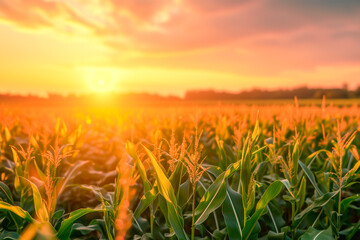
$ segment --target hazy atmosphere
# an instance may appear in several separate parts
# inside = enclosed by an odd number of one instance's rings
[[[234,91],[256,87],[268,89],[304,86],[315,87],[340,87],[346,81],[351,89],[360,85],[360,1],[317,0],[289,1],[272,0],[250,1],[226,0],[222,1],[210,0],[126,0],[122,1],[76,0],[0,0],[0,86],[2,92],[43,94],[53,92],[64,94],[71,93],[85,93],[101,91],[132,92],[148,92],[152,93],[182,95],[189,89],[210,89]]]

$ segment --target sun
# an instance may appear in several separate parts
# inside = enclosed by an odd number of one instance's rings
[[[112,86],[113,85],[110,80],[106,79],[98,79],[94,78],[96,79],[91,80],[90,85],[92,91],[95,92],[108,92],[112,90],[114,90]]]
[[[107,85],[109,85],[105,80],[101,79],[96,80],[96,78],[93,84],[93,91],[100,92],[105,92],[110,90],[110,87]]]
[[[116,87],[117,76],[116,72],[107,70],[107,69],[98,69],[94,70],[91,70],[87,76],[89,84],[90,89],[92,92],[101,93],[114,92],[117,90]]]

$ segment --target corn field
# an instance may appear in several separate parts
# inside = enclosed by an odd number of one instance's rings
[[[156,239],[231,239],[251,240],[256,239],[305,239],[360,239],[359,156],[360,138],[358,131],[360,124],[360,109],[357,105],[341,107],[324,103],[320,106],[302,106],[296,101],[292,104],[263,106],[259,105],[207,105],[196,107],[189,106],[127,109],[48,109],[43,107],[1,106],[0,114],[0,239]]]

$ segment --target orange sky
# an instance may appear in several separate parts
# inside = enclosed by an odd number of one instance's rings
[[[41,0],[0,0],[0,92],[29,93],[43,94],[47,92],[76,93],[113,90],[122,92],[127,91],[142,91],[181,95],[188,89],[206,89],[211,88],[234,91],[256,87],[271,89],[281,87],[285,88],[306,85],[312,87],[321,86],[325,87],[340,86],[346,81],[351,88],[360,85],[360,0],[303,0],[299,1],[267,0],[252,1],[246,0]]]

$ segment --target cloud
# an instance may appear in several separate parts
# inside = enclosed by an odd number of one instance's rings
[[[360,64],[360,6],[360,1],[354,0],[343,1],[333,0],[305,0],[299,1],[265,0],[258,1],[240,0],[127,0],[121,1],[111,0],[0,0],[0,20],[13,24],[18,27],[36,31],[45,28],[59,33],[98,39],[100,43],[113,49],[107,64],[132,67],[136,65],[173,68],[215,69],[227,72],[252,74],[257,75],[278,74],[282,72],[296,69],[305,71],[314,69],[318,67],[345,63]]]

